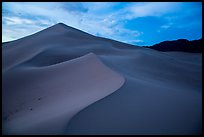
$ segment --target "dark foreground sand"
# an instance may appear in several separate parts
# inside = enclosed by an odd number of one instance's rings
[[[3,44],[3,99],[3,134],[201,134],[202,130],[202,54],[198,53],[168,52],[161,52],[140,47],[136,47],[123,43],[93,36],[62,24],[58,24],[35,34],[15,41]]]

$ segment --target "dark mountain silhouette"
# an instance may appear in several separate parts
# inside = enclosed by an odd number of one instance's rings
[[[168,41],[164,41],[154,45],[150,46],[143,46],[145,47],[153,49],[160,51],[180,51],[185,52],[198,53],[202,53],[202,39],[190,41],[186,39],[177,39],[179,40]]]

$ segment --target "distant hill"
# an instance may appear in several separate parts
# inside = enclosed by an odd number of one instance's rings
[[[143,46],[145,47],[153,49],[160,51],[180,51],[185,52],[198,53],[202,53],[202,39],[190,41],[186,39],[177,39],[179,40],[168,41],[164,41],[154,45],[150,46]]]

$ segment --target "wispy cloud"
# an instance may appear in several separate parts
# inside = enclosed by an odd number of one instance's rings
[[[33,24],[31,28],[29,25],[4,25],[2,28],[2,40],[3,42],[10,41],[24,37],[35,33],[39,31],[44,29],[44,27],[42,26],[37,25]]]
[[[148,16],[160,16],[171,13],[171,12],[175,12],[178,11],[180,6],[178,6],[182,3],[174,2],[156,2],[158,3],[152,2],[145,2],[143,3],[137,3],[132,5],[128,7],[130,12],[133,13],[129,16],[132,18]]]

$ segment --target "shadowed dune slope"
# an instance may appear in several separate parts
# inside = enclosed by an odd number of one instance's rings
[[[2,51],[3,79],[3,133],[6,134],[200,134],[202,130],[202,104],[202,62],[202,54],[198,53],[168,52],[162,52],[142,47],[135,46],[108,39],[97,37],[70,27],[60,23],[30,36],[3,44]]]

